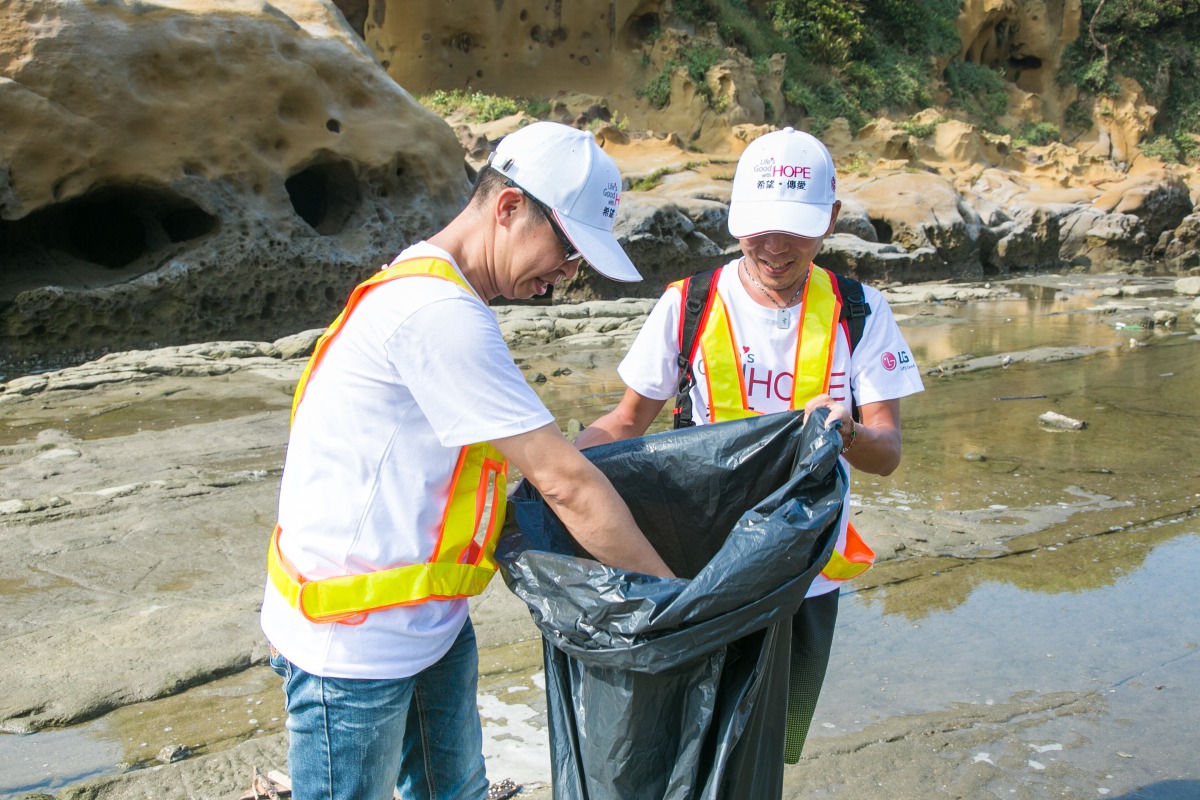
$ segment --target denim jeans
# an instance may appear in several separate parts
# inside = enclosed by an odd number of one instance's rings
[[[271,666],[284,680],[289,738],[288,762],[295,800],[390,800],[396,788],[405,800],[481,800],[488,789],[482,753],[482,733],[476,698],[478,657],[472,623],[468,617],[453,646],[440,661],[412,677],[388,680],[325,678],[305,672],[272,649]]]

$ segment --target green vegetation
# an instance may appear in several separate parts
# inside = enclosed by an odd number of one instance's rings
[[[611,125],[621,131],[629,131],[629,122],[627,117],[619,112],[614,112],[610,120],[596,119],[592,119],[588,124],[588,129],[594,132],[604,126]]]
[[[914,110],[932,103],[930,65],[935,58],[947,58],[960,46],[954,22],[961,8],[961,0],[926,0],[920,4],[907,0],[854,0],[832,3],[822,0],[769,0],[755,12],[745,0],[675,0],[674,11],[677,20],[698,28],[713,22],[723,42],[747,54],[761,75],[771,54],[782,53],[786,58],[783,92],[787,105],[810,119],[809,127],[819,133],[836,117],[846,117],[856,129],[882,110]],[[707,70],[714,48],[697,45],[661,72],[651,77],[639,94],[660,109],[669,99],[670,71],[683,64],[695,78],[695,69]],[[786,111],[772,108],[772,114]]]
[[[951,107],[962,109],[969,118],[980,122],[988,129],[999,130],[997,119],[1007,111],[1007,99],[1004,79],[1001,73],[982,65],[970,62],[956,61],[948,65],[946,71],[946,81],[953,94],[950,103]]]
[[[840,167],[842,174],[854,174],[860,177],[867,177],[870,172],[870,165],[866,157],[863,153],[860,152],[855,154],[851,160]]]
[[[933,134],[938,124],[944,121],[944,118],[939,117],[931,121],[925,122],[919,122],[914,119],[911,119],[898,123],[897,127],[903,130],[911,136],[918,139],[923,139]]]
[[[1144,90],[1150,103],[1160,110],[1154,124],[1159,135],[1143,147],[1143,151],[1171,161],[1196,160],[1200,155],[1194,135],[1200,133],[1200,0],[1082,0],[1084,31],[1065,53],[1064,67],[1059,77],[1065,84],[1081,86],[1085,93],[1080,102],[1089,105],[1098,98],[1114,98],[1119,92],[1119,77],[1134,79]],[[1069,127],[1083,127],[1081,115],[1072,115],[1069,108],[1066,122]]]
[[[1185,135],[1159,135],[1148,141],[1141,144],[1140,149],[1144,154],[1153,156],[1167,162],[1186,163],[1190,161],[1200,161],[1200,143],[1195,138]]]
[[[633,191],[649,191],[661,184],[663,178],[668,175],[690,170],[694,170],[706,166],[712,162],[704,161],[691,161],[681,166],[665,167],[656,169],[646,176],[633,183],[629,189]]]
[[[1121,77],[1137,80],[1159,112],[1155,125],[1159,135],[1149,146],[1152,152],[1173,160],[1196,159],[1200,129],[1200,0],[1082,0],[1083,31],[1066,53],[1060,80],[1083,89],[1081,97],[1066,110],[1062,131],[1045,124],[1026,125],[1019,131],[1006,131],[999,122],[1007,113],[1005,66],[995,68],[962,60],[957,53],[961,45],[955,24],[964,0],[758,0],[675,0],[674,18],[697,32],[714,25],[723,43],[746,53],[761,76],[772,53],[786,56],[783,92],[786,108],[770,108],[770,119],[803,115],[810,129],[820,134],[834,117],[845,117],[855,129],[881,113],[906,114],[934,105],[933,86],[948,91],[946,105],[957,116],[995,133],[1013,133],[1016,143],[1041,144],[1075,137],[1090,127],[1097,100],[1118,95]],[[703,73],[723,54],[710,43],[686,47],[677,59],[647,81],[640,94],[659,109],[669,101],[670,75],[676,67],[685,67],[700,91],[708,95]],[[910,120],[905,130],[921,139],[932,131]]]
[[[1021,145],[1041,146],[1054,142],[1061,141],[1061,134],[1059,128],[1051,123],[1043,121],[1026,123],[1014,138],[1014,144]]]
[[[669,100],[671,76],[675,69],[682,67],[686,69],[689,77],[696,87],[698,92],[707,99],[710,104],[714,104],[714,99],[705,78],[706,72],[724,56],[723,50],[710,45],[694,44],[681,49],[677,57],[670,60],[663,67],[647,84],[638,90],[637,94],[657,109],[664,108]]]
[[[518,97],[514,98],[501,97],[478,92],[436,90],[431,94],[417,98],[420,103],[441,116],[448,116],[457,111],[463,111],[468,121],[476,123],[488,122],[523,111],[532,116],[543,117],[549,110],[547,102],[530,100]]]
[[[669,168],[665,167],[656,169],[648,175],[629,186],[632,191],[649,191],[658,186],[666,175],[679,171],[679,168]]]

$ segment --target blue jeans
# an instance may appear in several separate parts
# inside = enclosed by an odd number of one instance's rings
[[[488,788],[482,752],[482,733],[476,698],[478,657],[472,623],[468,617],[453,646],[440,661],[412,677],[388,680],[325,678],[307,673],[272,650],[271,666],[284,680],[289,738],[288,762],[295,800],[391,800],[394,787],[405,800],[478,800],[485,797]]]

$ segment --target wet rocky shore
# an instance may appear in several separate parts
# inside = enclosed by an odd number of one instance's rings
[[[266,540],[273,522],[291,395],[318,330],[273,342],[223,342],[111,354],[78,367],[9,379],[0,385],[0,589],[8,609],[0,626],[0,656],[5,662],[5,691],[0,698],[0,729],[12,733],[45,731],[152,710],[155,704],[230,684],[229,701],[276,711],[248,714],[223,732],[192,732],[180,721],[133,729],[128,771],[81,781],[57,792],[59,798],[238,797],[248,786],[249,768],[283,769],[285,749],[277,689],[264,667],[267,649],[257,625]],[[1152,346],[1158,336],[1193,336],[1200,323],[1200,278],[1113,273],[1046,275],[985,283],[940,282],[888,287],[888,297],[904,326],[921,326],[948,305],[1002,301],[1048,289],[1079,298],[1072,313],[1089,315],[1122,334],[1118,341],[1102,345],[1072,343],[982,354],[944,351],[921,365],[928,384],[983,370],[999,370],[1026,363],[1047,369],[1114,348]],[[613,370],[652,302],[628,300],[549,306],[502,306],[496,311],[515,355],[562,423],[602,410],[620,394]],[[889,531],[875,543],[884,576],[918,574],[940,559],[991,556],[1033,528],[941,511],[864,501],[857,510],[864,527]],[[541,649],[525,608],[496,581],[473,605],[486,689],[499,698],[515,692],[535,709]],[[173,745],[188,757],[160,764],[159,754]],[[500,754],[490,769],[500,780],[506,757]],[[897,754],[909,747],[902,736],[893,745]],[[521,796],[550,796],[545,787]]]

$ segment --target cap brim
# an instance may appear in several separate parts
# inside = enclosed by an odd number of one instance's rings
[[[590,265],[603,276],[616,281],[625,282],[636,282],[644,280],[611,232],[590,226],[555,213],[555,217],[572,243]]]
[[[833,205],[794,202],[775,200],[731,202],[728,220],[728,230],[734,238],[742,239],[771,232],[781,232],[809,238],[822,237],[829,228]]]

